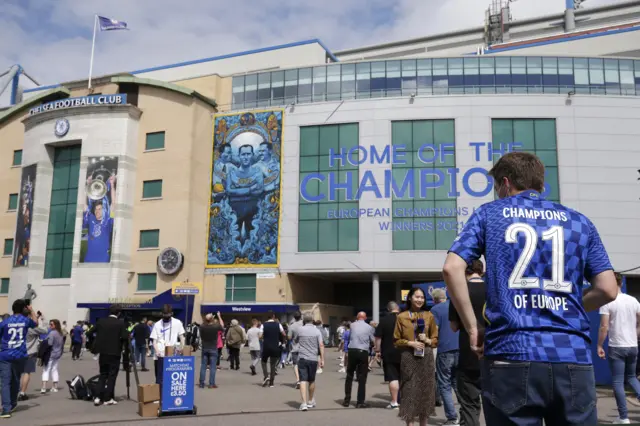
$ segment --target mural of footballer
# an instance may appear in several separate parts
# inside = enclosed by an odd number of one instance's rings
[[[110,263],[112,236],[114,220],[112,213],[114,211],[116,203],[116,184],[117,178],[115,174],[111,174],[106,181],[106,192],[102,199],[96,200],[86,197],[86,207],[83,216],[83,229],[87,229],[86,240],[86,251],[80,261],[86,263]],[[94,178],[90,175],[87,179],[87,187],[89,187]]]

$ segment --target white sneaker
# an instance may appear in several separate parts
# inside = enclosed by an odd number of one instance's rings
[[[317,370],[317,374],[322,374],[323,370],[322,368],[318,368]]]
[[[100,398],[95,398],[93,402],[94,402],[94,406],[98,406],[101,405],[102,402],[101,402]]]
[[[58,392],[58,388],[55,388],[55,387],[51,389],[51,392],[56,393]]]
[[[622,419],[618,417],[611,423],[616,424],[630,424],[630,420],[628,418],[626,419]]]
[[[110,400],[105,402],[104,405],[117,405],[117,401],[116,401],[113,399]]]
[[[344,367],[340,369],[337,371],[340,373],[346,373],[346,369]]]
[[[307,404],[302,403],[299,408],[299,411],[307,411],[308,409],[308,408]]]
[[[399,409],[399,404],[397,403],[391,403],[385,408],[390,409]]]
[[[42,394],[46,394],[47,390],[46,388],[42,388],[40,393]]]
[[[314,408],[316,407],[316,403],[315,398],[313,399],[307,403],[307,407],[310,408]]]

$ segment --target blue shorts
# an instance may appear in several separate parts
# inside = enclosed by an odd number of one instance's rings
[[[302,382],[315,383],[316,374],[318,367],[318,361],[311,361],[303,358],[299,358],[298,363],[299,380]]]

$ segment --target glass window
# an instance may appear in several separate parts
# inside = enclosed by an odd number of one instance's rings
[[[359,136],[358,123],[347,124],[300,127],[300,185],[304,185],[299,201],[298,234],[298,252],[357,251],[359,236],[358,203],[357,196],[359,180],[358,151],[349,152],[359,144]],[[306,198],[324,196],[318,201],[311,201]],[[334,158],[330,158],[329,153],[330,149],[334,154]]]
[[[326,100],[326,92],[327,78],[326,67],[315,67],[313,70],[313,102],[320,102]]]
[[[10,279],[8,278],[2,278],[0,281],[1,281],[0,288],[0,294],[6,295],[9,293],[9,289]]]
[[[417,70],[416,67],[416,60],[403,60],[401,73],[402,77],[402,96],[411,95],[416,93],[417,84],[416,75]]]
[[[386,63],[382,61],[378,62],[371,62],[371,97],[384,97],[386,92]]]
[[[142,197],[143,199],[152,198],[158,198],[162,197],[162,180],[151,180],[143,182],[143,192]]]
[[[341,65],[332,65],[327,67],[327,101],[336,100],[340,100],[340,90],[341,82],[340,84],[341,70]]]
[[[16,193],[12,194],[9,194],[8,206],[8,210],[12,211],[17,209],[18,205],[18,199],[19,195]]]
[[[257,106],[257,74],[251,75],[245,75],[245,96],[244,103],[245,101],[245,106],[249,108]]]
[[[271,73],[271,99],[273,105],[284,105],[284,71],[276,71]]]
[[[244,100],[244,76],[235,76],[232,80],[232,102],[234,108],[243,108]]]
[[[343,64],[342,66],[341,85],[342,99],[354,99],[356,94],[355,71],[356,71],[355,64]]]
[[[13,251],[13,239],[5,239],[4,241],[3,254],[4,256],[8,256],[12,255]]]
[[[431,94],[433,90],[432,85],[432,64],[431,59],[418,59],[417,62],[417,85],[419,94]]]
[[[401,61],[387,61],[386,66],[386,87],[387,91],[386,96],[397,96],[401,95],[402,82],[401,75]]]
[[[290,70],[285,71],[285,103],[287,104],[292,103],[297,101],[298,70],[296,69]]]
[[[158,228],[153,230],[144,230],[140,231],[139,248],[159,248],[159,232]]]
[[[312,101],[312,94],[313,90],[312,83],[312,68],[305,68],[299,70],[298,75],[298,102],[303,103],[307,103]]]
[[[357,63],[356,66],[356,98],[370,98],[371,80],[371,63]]]
[[[138,273],[137,292],[155,292],[157,283],[157,273]]]
[[[14,150],[13,157],[12,166],[18,166],[22,164],[22,155],[23,151],[21,150]]]
[[[412,173],[416,184],[414,192],[393,193],[392,210],[392,219],[389,225],[392,233],[392,246],[394,250],[449,250],[458,229],[453,223],[457,223],[456,198],[448,197],[452,184],[450,176],[446,171],[450,168],[455,168],[455,120],[424,120],[392,122],[392,145],[405,145],[406,159],[412,159],[411,164],[392,164],[392,175],[397,187],[401,189],[403,181]],[[437,183],[422,193],[420,180],[424,177],[428,183]]]
[[[520,142],[524,146],[517,149],[521,151],[530,152],[537,155],[545,166],[545,198],[560,202],[557,160],[557,139],[555,119],[492,119],[492,135],[494,154],[494,163],[498,160],[502,154],[507,152],[507,144],[513,142]]]
[[[145,146],[145,150],[152,150],[163,149],[165,146],[165,132],[163,131],[161,132],[147,133],[146,136]]]
[[[45,258],[44,279],[61,278],[70,278],[71,274],[75,228],[75,222],[77,202],[81,147],[80,145],[54,148],[53,178]]]
[[[255,274],[226,274],[225,295],[225,302],[255,302],[256,298],[257,278]]]

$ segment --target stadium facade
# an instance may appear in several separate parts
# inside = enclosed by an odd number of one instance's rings
[[[2,299],[6,302],[24,296],[29,283],[39,296],[35,303],[51,316],[74,321],[92,311],[97,315],[111,302],[124,302],[134,315],[153,315],[167,299],[179,309],[249,316],[273,310],[285,315],[302,306],[319,302],[324,323],[333,324],[356,308],[378,313],[381,302],[397,298],[414,283],[437,282],[448,247],[475,208],[495,198],[487,171],[503,153],[520,149],[538,154],[547,168],[545,195],[588,215],[598,227],[616,270],[627,271],[628,291],[637,293],[640,258],[640,40],[640,1],[598,8],[568,9],[565,14],[511,22],[503,6],[489,9],[485,27],[333,53],[318,39],[96,78],[90,90],[85,80],[19,90],[19,98],[0,112],[0,199],[7,205],[0,213]],[[173,283],[186,294],[199,287],[198,296],[169,295]]]

